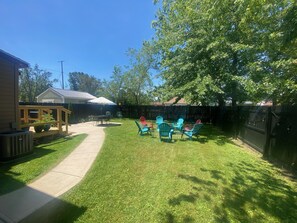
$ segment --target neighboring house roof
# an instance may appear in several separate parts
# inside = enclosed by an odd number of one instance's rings
[[[104,97],[100,97],[98,98],[92,99],[87,102],[91,103],[105,105],[115,105],[117,104],[108,99]]]
[[[161,102],[152,102],[151,105],[158,106],[162,106],[165,105]]]
[[[21,68],[27,68],[29,65],[29,63],[25,62],[25,61],[18,58],[0,49],[0,56],[12,62],[12,63],[17,64],[18,67]]]
[[[166,102],[164,102],[165,107],[166,106],[175,105],[188,105],[188,103],[184,100],[186,99],[182,98],[177,101],[177,97],[175,97],[170,100]]]
[[[37,98],[45,94],[49,91],[51,91],[65,98],[70,99],[90,100],[96,98],[96,97],[86,92],[75,91],[71,90],[62,89],[54,88],[48,88],[48,89],[39,95],[38,94]]]
[[[273,104],[273,102],[269,100],[266,100],[262,101],[258,103],[257,104],[257,105],[262,106],[272,106]]]

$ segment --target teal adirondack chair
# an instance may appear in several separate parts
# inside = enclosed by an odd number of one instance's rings
[[[184,120],[183,118],[179,118],[177,122],[172,124],[172,125],[174,128],[175,129],[181,131],[182,131]]]
[[[150,127],[146,126],[144,126],[140,125],[136,120],[135,122],[138,128],[138,133],[137,134],[144,135],[142,134],[147,133],[151,134]]]
[[[173,140],[172,139],[172,135],[174,131],[172,127],[173,126],[168,125],[170,124],[164,123],[162,123],[158,125],[158,128],[160,141],[162,141],[162,137],[166,137],[168,140],[169,141]]]
[[[183,135],[184,135],[188,136],[190,139],[191,141],[193,136],[199,137],[198,136],[199,134],[201,129],[203,126],[203,124],[201,123],[197,123],[199,124],[195,124],[192,129],[188,130],[183,130],[181,137],[182,139]]]
[[[158,125],[164,122],[163,117],[161,116],[157,116],[156,119],[156,124]]]
[[[159,125],[163,123],[164,121],[162,116],[157,116],[156,119],[157,129],[159,132]]]

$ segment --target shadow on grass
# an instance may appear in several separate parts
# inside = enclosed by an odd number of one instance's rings
[[[185,135],[180,139],[182,142],[192,141],[194,142],[198,142],[202,144],[209,143],[207,142],[214,141],[218,146],[222,146],[228,143],[231,144],[235,145],[235,143],[231,140],[231,136],[228,136],[226,135],[221,131],[217,128],[211,125],[204,125],[201,129],[201,130],[197,137],[195,136],[192,137],[192,140],[188,137]]]
[[[75,205],[56,198],[50,202],[39,209],[21,221],[19,222],[22,223],[38,223],[42,222],[44,223],[61,222],[65,223],[69,222],[75,222],[76,219],[80,216],[84,214],[87,209],[87,208],[83,206],[81,207]]]
[[[184,202],[194,206],[200,201],[210,202],[210,208],[212,205],[215,218],[215,222],[276,222],[294,222],[297,218],[297,191],[280,178],[275,177],[273,172],[266,169],[261,168],[255,164],[244,162],[234,164],[230,162],[227,166],[229,171],[228,175],[220,170],[216,170],[201,168],[200,171],[209,174],[210,180],[201,179],[196,176],[192,176],[184,174],[179,174],[178,178],[188,181],[192,184],[192,190],[187,194],[178,194],[174,197],[170,198],[168,202],[170,206],[177,206]],[[167,222],[176,222],[175,220],[178,216],[175,211],[175,216],[169,212],[165,212],[167,216]],[[189,218],[194,219],[190,216]]]
[[[158,137],[159,138],[159,142],[162,143],[166,143],[171,144],[176,142],[176,140],[175,139],[171,139],[170,141],[170,139],[162,138],[161,139]]]
[[[214,141],[218,146],[222,146],[228,143],[231,144],[236,145],[231,139],[232,137],[226,134],[217,128],[211,125],[204,125],[202,128],[200,133],[196,139],[196,141],[198,141],[201,143],[206,143],[210,141]]]
[[[73,204],[69,203],[38,190],[30,187],[25,187],[15,193],[17,194],[8,194],[0,197],[0,209],[1,211],[0,222],[20,222],[24,223],[28,222],[33,223],[41,222],[45,223],[50,222],[73,222],[83,214],[87,209],[86,207],[80,207]],[[57,220],[58,217],[66,215],[64,210],[67,210],[68,212],[67,218]],[[20,200],[19,204],[16,200],[17,195]]]
[[[165,216],[161,216],[162,220],[162,222],[171,223],[176,223],[181,221],[178,221],[172,213],[168,212],[167,212],[163,215]],[[182,221],[184,223],[194,223],[196,222],[194,218],[193,220],[193,218],[189,216],[185,216]]]
[[[204,144],[208,142],[209,140],[209,138],[208,137],[199,135],[198,137],[192,137],[192,140],[183,136],[184,137],[180,138],[180,141],[183,142],[197,142],[201,144]]]
[[[30,162],[31,160],[39,158],[49,154],[56,151],[48,149],[39,148],[34,150],[34,153],[18,159],[19,160],[12,161],[8,163],[1,164],[0,171],[0,180],[1,184],[0,191],[0,195],[5,194],[18,189],[26,185],[24,183],[13,178],[13,176],[18,176],[21,174],[11,171],[12,167],[18,164],[26,162]]]
[[[14,191],[26,185],[24,184],[26,183],[16,180],[10,176],[8,175],[6,175],[0,172],[0,179],[1,183],[0,196],[7,193]],[[9,173],[12,175],[15,173]]]
[[[16,159],[1,163],[0,171],[3,170],[9,170],[11,167],[16,165],[22,163],[28,162],[34,159],[42,157],[56,151],[47,148],[48,146],[57,145],[63,143],[64,143],[67,141],[73,140],[73,139],[78,136],[75,136],[71,137],[64,137],[62,140],[62,138],[58,141],[52,141],[53,139],[46,138],[39,141],[37,145],[34,146],[33,153],[32,153]]]
[[[274,177],[272,172],[261,169],[253,164],[242,162],[243,163],[236,164],[230,163],[229,165],[232,169],[235,175],[231,180],[228,187],[224,187],[224,200],[220,208],[218,206],[216,212],[218,221],[223,221],[229,212],[229,216],[240,221],[258,221],[265,220],[264,218],[266,213],[283,222],[293,222],[297,217],[297,192],[281,179]],[[257,209],[258,211],[254,211],[254,216],[251,217],[251,213],[248,213],[248,210],[244,208],[248,202],[253,209]]]
[[[43,146],[49,146],[63,143],[67,141],[69,141],[78,136],[65,136],[67,137],[56,135],[58,136],[51,136],[45,137],[38,139],[35,140],[34,144],[37,148],[40,144],[47,144],[45,145]]]
[[[49,149],[46,147],[56,145],[62,143],[66,141],[72,140],[75,136],[73,137],[63,137],[65,138],[58,140],[60,141],[49,142],[47,138],[42,142],[46,144],[39,145],[34,147],[33,151],[34,152],[23,157],[17,158],[17,159],[6,162],[0,164],[0,180],[1,184],[0,191],[0,195],[2,195],[18,189],[26,185],[25,184],[25,183],[21,181],[15,179],[14,177],[22,175],[19,173],[11,171],[12,167],[13,167],[20,164],[29,162],[35,159],[37,159],[48,155],[56,151],[57,150]]]

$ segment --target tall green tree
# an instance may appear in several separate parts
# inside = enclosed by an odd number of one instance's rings
[[[160,50],[162,73],[167,91],[186,98],[190,101],[203,104],[207,104],[211,102],[216,102],[222,105],[230,97],[234,106],[241,101],[248,99],[258,100],[274,96],[279,101],[290,83],[288,80],[294,75],[294,64],[291,57],[286,54],[281,50],[282,34],[280,29],[285,12],[293,5],[291,0],[272,1],[256,0],[219,0],[215,1],[207,0],[187,0],[183,1],[173,0],[164,0],[160,9],[157,14],[157,19],[153,24],[156,31],[156,44]],[[293,84],[290,89],[294,89]]]
[[[281,36],[283,40],[283,44],[281,48],[283,54],[287,55],[287,57],[291,58],[291,64],[288,65],[291,66],[292,75],[289,76],[286,81],[285,89],[285,93],[282,94],[282,102],[284,102],[290,104],[297,104],[297,49],[297,2],[295,2],[295,4],[286,11],[283,24],[282,25],[280,30],[282,35]]]
[[[97,95],[103,96],[109,99],[118,104],[120,103],[123,104],[125,100],[125,97],[124,92],[125,94],[124,87],[124,76],[123,69],[119,66],[114,66],[113,72],[111,78],[110,76],[110,81],[104,80],[102,83],[102,89],[101,87]]]
[[[133,49],[129,49],[127,53],[130,59],[130,63],[127,70],[124,75],[124,83],[127,99],[130,104],[136,104],[136,105],[149,103],[151,100],[148,94],[151,90],[153,85],[151,71],[156,68],[154,57],[152,45],[148,42],[144,42],[142,48],[139,50]]]
[[[250,63],[251,72],[250,73],[254,84],[257,88],[256,94],[273,100],[274,104],[292,104],[297,101],[292,96],[297,93],[296,70],[296,62],[294,65],[294,56],[286,50],[285,43],[286,31],[284,31],[283,27],[292,28],[292,21],[294,20],[289,21],[285,18],[294,6],[293,1],[283,1],[285,0],[276,2],[271,1],[265,2],[264,1],[260,4],[262,11],[258,13],[256,19],[254,13],[258,9],[256,8],[250,11],[250,20],[256,20],[258,27],[254,35],[257,39],[257,60]],[[297,52],[296,44],[291,44],[289,49],[293,52]],[[253,24],[252,21],[249,23]]]
[[[152,71],[158,68],[157,61],[155,58],[157,54],[153,52],[155,52],[155,46],[150,42],[144,42],[142,48],[138,50],[134,49],[128,49],[127,54],[129,58],[129,64],[124,67],[124,68],[117,66],[114,67],[113,73],[109,81],[105,80],[104,79],[102,87],[99,91],[99,95],[103,95],[117,103],[138,105],[143,104],[147,104],[153,101],[152,88],[153,84],[152,79]]]
[[[19,97],[20,101],[29,102],[35,102],[36,100],[36,96],[37,96],[50,87],[52,87],[54,83],[58,81],[59,80],[55,79],[51,80],[52,73],[45,70],[40,69],[38,65],[36,64],[33,68],[31,67],[23,69],[22,68],[20,77],[19,86]]]
[[[297,2],[294,3],[287,11],[284,17],[284,21],[281,27],[281,31],[283,32],[284,42],[285,46],[290,46],[288,45],[292,44],[296,46],[297,42]],[[296,51],[295,52],[296,54]]]
[[[81,72],[70,72],[69,75],[69,85],[71,90],[87,92],[93,95],[96,95],[97,91],[100,89],[102,82],[101,84],[101,80],[91,75]]]

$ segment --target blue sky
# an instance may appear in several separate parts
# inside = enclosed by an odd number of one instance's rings
[[[36,0],[0,0],[0,49],[1,49],[28,62],[33,66],[37,64],[43,69],[47,70],[53,73],[53,78],[59,78],[59,83],[56,87],[61,87],[61,70],[59,61],[64,60],[64,80],[68,80],[68,73],[76,71],[87,73],[101,79],[109,79],[113,69],[114,65],[128,65],[128,59],[126,53],[129,48],[140,48],[144,40],[148,40],[153,37],[154,31],[151,26],[151,22],[154,20],[157,7],[153,5],[153,0]]]

